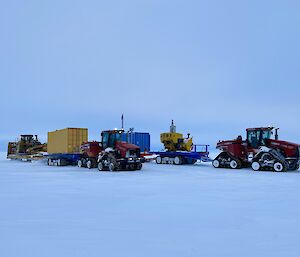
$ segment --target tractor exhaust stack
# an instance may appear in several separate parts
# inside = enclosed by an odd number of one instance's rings
[[[276,128],[275,131],[275,140],[278,140],[279,136],[278,137],[278,132],[279,128]]]

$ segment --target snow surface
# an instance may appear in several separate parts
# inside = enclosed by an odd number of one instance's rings
[[[277,173],[269,172],[254,172],[250,169],[238,170],[214,169],[208,164],[199,164],[192,166],[181,166],[159,165],[152,163],[145,164],[142,171],[109,173],[71,167],[48,167],[41,162],[29,163],[5,160],[5,153],[0,157],[0,257],[77,257],[150,257],[249,256],[300,256],[299,232],[300,228],[300,172]]]

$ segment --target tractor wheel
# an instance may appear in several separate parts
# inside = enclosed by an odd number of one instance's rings
[[[295,163],[291,165],[290,164],[289,170],[295,171],[299,169],[299,165],[297,162]]]
[[[110,163],[109,166],[109,171],[113,172],[114,170],[115,172],[116,168],[114,164],[115,163]]]
[[[77,165],[79,168],[82,168],[83,165],[82,160],[78,160]]]
[[[237,159],[238,165],[238,169],[240,169],[244,166],[243,165],[242,161],[238,160]]]
[[[104,171],[104,166],[101,160],[98,164],[98,170],[100,171]]]
[[[142,163],[138,163],[136,167],[136,170],[141,170],[142,168]]]
[[[255,161],[253,162],[252,162],[251,166],[254,171],[259,171],[261,168],[261,164],[260,166],[259,162]]]
[[[212,163],[213,167],[216,168],[220,168],[220,164],[219,160],[215,159]]]
[[[91,169],[93,165],[91,160],[88,160],[86,164],[88,169]]]
[[[242,165],[240,161],[238,160],[233,159],[229,162],[231,163],[229,164],[231,169],[240,169]]]
[[[300,165],[298,164],[296,164],[294,169],[293,170],[295,171],[299,169],[300,167]]]
[[[286,167],[280,162],[275,162],[273,167],[275,172],[282,172],[286,171]]]
[[[133,164],[128,164],[127,166],[126,164],[126,169],[129,171],[135,170],[135,165]]]
[[[183,162],[182,157],[178,156],[177,155],[174,159],[174,164],[177,165],[181,165]]]
[[[156,162],[157,164],[161,164],[162,162],[162,158],[159,156],[156,157]]]
[[[113,154],[109,154],[107,159],[108,163],[108,167],[110,171],[115,171],[119,170],[120,167],[121,169],[120,165],[121,164],[117,162],[116,158]]]
[[[267,161],[272,161],[273,159],[273,157],[268,153],[263,153],[261,157],[261,158],[264,162]]]

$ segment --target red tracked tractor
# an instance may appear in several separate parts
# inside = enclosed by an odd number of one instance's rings
[[[140,147],[126,142],[122,141],[122,135],[124,132],[124,129],[119,130],[106,130],[101,133],[101,142],[96,141],[83,143],[80,148],[82,153],[82,157],[78,161],[78,167],[86,167],[90,169],[97,167],[99,171],[103,171],[110,170],[108,171],[131,170],[140,170],[142,167],[142,159],[144,159],[140,157]]]
[[[122,133],[124,133],[123,129],[119,130],[108,130],[101,133],[102,140],[99,147],[102,147],[102,151],[99,153],[98,160],[98,170],[101,171],[110,170],[108,171],[129,170],[141,170],[142,166],[142,159],[140,156],[140,147],[136,146],[137,145],[132,144],[122,141]]]
[[[242,140],[242,136],[238,136],[236,140],[219,141],[216,148],[222,151],[213,161],[213,166],[216,168],[229,168],[236,169],[251,166],[254,171],[263,170],[269,170],[279,172],[290,170],[298,170],[300,162],[300,145],[278,139],[278,128],[268,127],[263,127],[259,128],[251,128],[247,129],[247,136],[246,140]],[[275,139],[270,138],[275,133]]]

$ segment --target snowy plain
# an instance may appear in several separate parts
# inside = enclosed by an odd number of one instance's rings
[[[300,256],[300,172],[275,173],[271,172],[255,172],[249,169],[237,170],[215,169],[208,163],[202,163],[191,166],[175,166],[146,163],[140,172],[101,172],[73,167],[49,167],[41,162],[28,163],[6,160],[3,152],[0,157],[0,257],[7,257],[134,257],[153,257],[246,256]]]

